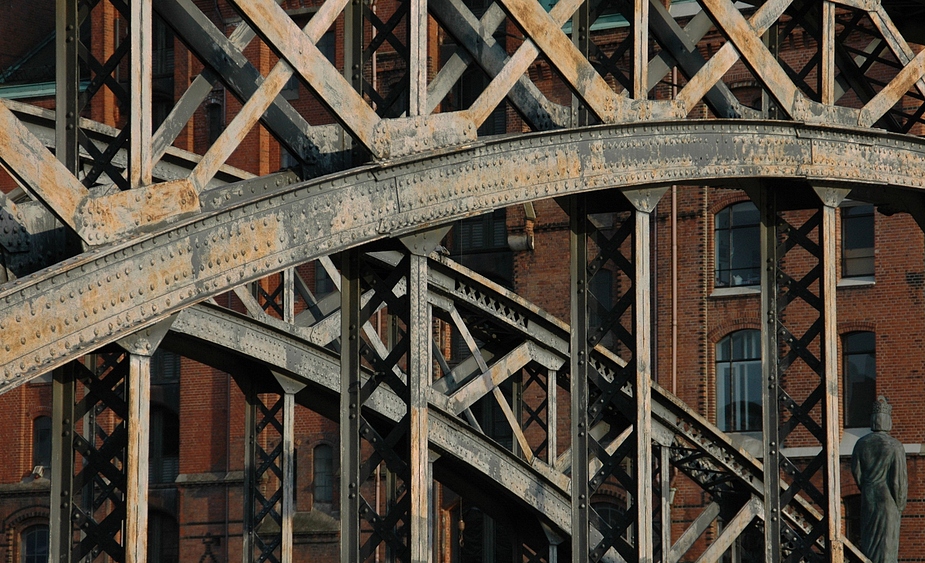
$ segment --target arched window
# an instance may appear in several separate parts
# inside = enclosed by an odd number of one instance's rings
[[[333,448],[329,445],[323,444],[315,447],[313,453],[313,499],[315,503],[321,503],[328,504],[332,503],[333,497]]]
[[[50,417],[46,416],[39,416],[33,420],[33,467],[36,466],[50,467],[51,463],[52,447],[52,421]]]
[[[869,427],[873,403],[876,398],[876,387],[875,332],[855,332],[847,334],[843,337],[844,406],[845,415],[845,426],[859,428]]]
[[[761,371],[760,331],[751,329],[733,332],[722,339],[716,346],[717,418],[717,426],[724,431],[757,431],[761,429],[762,420]]]
[[[49,526],[42,524],[26,528],[21,535],[21,563],[47,563],[49,556]]]
[[[728,287],[758,285],[760,281],[760,261],[761,251],[760,246],[759,213],[753,202],[742,202],[725,208],[715,215],[715,287]]]

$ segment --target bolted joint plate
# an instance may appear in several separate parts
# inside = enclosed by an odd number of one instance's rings
[[[610,115],[601,116],[607,123],[633,123],[643,121],[654,121],[676,119],[684,119],[687,113],[683,104],[676,100],[639,100],[631,99],[616,95],[612,105],[609,101],[605,106]]]
[[[29,234],[25,226],[25,219],[23,215],[12,202],[0,194],[0,244],[6,252],[15,253],[24,252],[29,250]]]
[[[82,201],[78,208],[76,220],[77,231],[83,239],[92,245],[100,245],[118,241],[124,237],[148,230],[199,211],[200,205],[198,194],[190,180],[177,180],[97,197],[89,196]]]
[[[447,147],[463,145],[477,140],[477,126],[472,120],[458,113],[447,113],[379,121],[374,130],[372,145],[373,152],[379,160],[394,159]]]
[[[850,127],[857,126],[862,116],[861,110],[847,107],[825,105],[805,97],[802,93],[798,92],[794,99],[790,114],[794,119],[812,124],[835,125]]]

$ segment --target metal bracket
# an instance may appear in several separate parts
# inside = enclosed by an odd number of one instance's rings
[[[830,207],[838,207],[847,197],[851,193],[850,189],[826,187],[824,186],[813,186],[813,189],[823,204]]]
[[[147,356],[153,355],[178,315],[175,314],[167,318],[138,332],[123,338],[117,341],[120,347],[132,354]]]
[[[666,186],[665,187],[623,190],[620,191],[634,208],[638,211],[649,213],[653,211],[662,197],[670,187]]]
[[[289,394],[296,394],[306,387],[306,384],[295,380],[290,376],[271,369],[271,373],[280,385],[284,393]]]
[[[399,238],[401,242],[413,255],[424,256],[429,256],[432,252],[438,248],[440,243],[450,229],[450,226],[442,226],[437,228],[419,232]]]

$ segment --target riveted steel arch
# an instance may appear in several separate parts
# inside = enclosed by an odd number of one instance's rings
[[[313,181],[268,189],[248,198],[233,186],[204,194],[205,213],[126,242],[90,251],[49,270],[8,285],[0,295],[4,304],[0,324],[19,335],[3,353],[4,388],[15,386],[99,346],[156,322],[183,308],[258,277],[327,254],[390,236],[396,236],[511,204],[614,187],[622,188],[759,178],[788,178],[834,186],[882,186],[884,169],[891,171],[895,188],[921,189],[925,180],[921,140],[897,135],[789,123],[704,121],[662,125],[600,127],[530,136],[389,166],[369,166]],[[106,307],[94,306],[98,288],[116,287],[124,275],[146,282]],[[63,298],[76,299],[89,314],[59,320],[53,304]],[[874,197],[919,197],[877,189]],[[33,321],[46,328],[34,332],[25,329]],[[17,312],[30,310],[31,321]]]
[[[533,536],[524,541],[524,559],[553,561],[567,542],[574,560],[678,563],[710,529],[712,542],[697,551],[702,561],[718,560],[750,527],[764,529],[766,561],[865,561],[840,530],[835,289],[835,208],[847,195],[925,220],[922,202],[925,111],[925,53],[909,46],[922,13],[897,0],[771,0],[746,7],[731,0],[684,1],[689,14],[657,0],[500,0],[475,11],[466,0],[316,1],[307,12],[274,0],[222,0],[235,25],[206,13],[192,0],[57,0],[53,43],[57,51],[56,112],[0,101],[0,162],[21,190],[0,198],[0,274],[10,279],[0,287],[0,392],[54,370],[55,469],[52,550],[60,561],[104,552],[116,560],[144,560],[148,403],[152,353],[163,344],[233,372],[223,354],[241,358],[261,376],[234,374],[248,391],[244,560],[293,559],[294,409],[304,404],[342,423],[341,556],[352,561],[382,550],[416,563],[429,558],[433,477],[460,488],[473,474],[485,497],[508,489],[521,498],[516,510]],[[762,210],[763,451],[760,461],[738,449],[728,437],[652,381],[650,222],[667,185],[741,186]],[[433,253],[445,227],[458,219],[554,197],[570,215],[571,327],[503,288]],[[179,74],[184,91],[160,127],[153,127],[152,46],[156,13],[181,41],[197,76]],[[181,137],[204,104],[217,105],[227,95],[241,103],[196,155],[172,145],[196,146]],[[669,499],[672,467],[703,494],[699,513],[673,545]],[[259,177],[229,166],[250,135],[288,155],[289,172],[263,160]],[[590,283],[608,261],[622,291],[592,328]],[[315,259],[340,290],[340,305],[314,300],[298,270]],[[364,476],[384,462],[393,480],[393,505],[381,510],[362,495]],[[493,442],[471,412],[479,402],[497,409],[513,437],[506,447]],[[124,21],[111,47],[88,45],[83,23]],[[608,520],[591,503],[604,482],[621,493],[626,510]],[[794,431],[820,449],[806,465],[793,463],[781,446]],[[450,365],[431,332],[436,325],[460,336],[459,365]],[[367,321],[385,306],[396,317],[393,338],[383,338]],[[620,217],[619,229],[597,228],[590,219],[592,200]],[[779,381],[793,372],[806,377],[807,395],[791,394]],[[327,114],[299,110],[291,97],[293,84]],[[218,307],[211,298],[231,291],[247,314]],[[327,30],[343,41],[342,57],[321,52]],[[95,104],[118,106],[100,124],[84,119]],[[570,417],[556,415],[556,397],[568,389],[572,399]],[[809,329],[785,315],[790,304],[808,311]],[[94,412],[113,411],[113,427],[97,426]],[[786,56],[785,45],[801,41],[805,57]],[[568,455],[557,456],[559,435],[571,435]],[[524,407],[521,396],[527,387],[542,400]],[[609,331],[620,354],[598,345]],[[76,416],[84,416],[85,436],[75,436]],[[754,89],[751,100],[737,90],[743,83]],[[300,298],[312,314],[295,313]]]

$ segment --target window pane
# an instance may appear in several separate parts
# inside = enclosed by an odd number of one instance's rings
[[[31,527],[24,531],[21,537],[22,545],[22,563],[47,563],[49,555],[49,531],[48,526],[41,525]]]
[[[872,205],[854,205],[841,208],[842,226],[842,277],[872,276],[874,272],[874,209]]]
[[[50,417],[43,416],[36,418],[33,422],[33,466],[40,466],[50,467],[51,463],[52,443],[52,422]]]
[[[730,265],[732,285],[756,285],[760,283],[760,234],[757,225],[747,228],[738,228],[731,231],[730,251]]]
[[[729,373],[730,367],[728,363],[718,364],[716,373],[717,393],[717,426],[721,429],[726,429],[730,427],[727,417],[727,412],[726,405],[730,404],[731,400],[729,386]]]
[[[750,202],[745,202],[725,208],[715,215],[715,283],[716,287],[756,285],[760,282],[760,242],[759,219],[757,208]]]
[[[868,427],[876,394],[875,334],[871,332],[860,332],[846,335],[843,341],[843,361],[845,397],[845,427]]]
[[[717,344],[716,353],[717,416],[717,424],[723,431],[751,431],[760,430],[762,422],[761,385],[760,331],[754,330],[743,330],[732,333]]]
[[[330,445],[321,445],[314,448],[313,459],[313,494],[315,502],[326,503],[331,503],[333,498],[333,451]]]
[[[757,225],[759,221],[759,215],[756,206],[750,202],[745,202],[731,206],[732,214],[732,226],[750,226]]]

